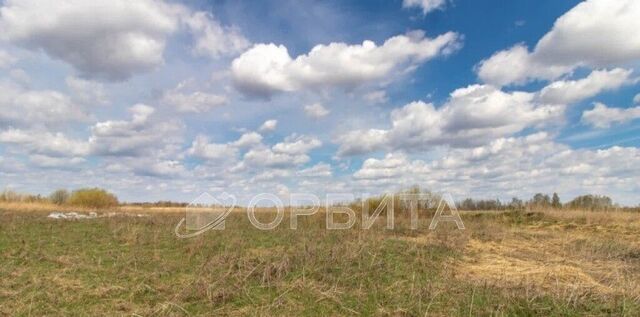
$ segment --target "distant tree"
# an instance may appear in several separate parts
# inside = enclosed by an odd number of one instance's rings
[[[560,199],[557,193],[555,192],[554,192],[552,197],[551,206],[554,208],[558,209],[562,208],[562,203],[561,205]]]
[[[103,189],[97,188],[90,188],[86,189],[80,189],[73,192],[70,196],[68,200],[69,204],[79,206],[91,208],[105,208],[114,207],[119,204],[117,197]]]
[[[529,203],[531,207],[538,208],[546,208],[551,206],[551,199],[548,195],[540,193],[536,193],[533,197]]]
[[[460,209],[465,210],[476,210],[476,206],[474,200],[470,198],[467,198],[458,204]]]
[[[594,195],[589,194],[589,195],[578,196],[565,205],[568,207],[574,209],[597,210],[608,210],[614,207],[612,199],[606,196]]]
[[[516,197],[513,197],[511,202],[509,204],[509,208],[512,209],[522,209],[524,206],[524,202]]]
[[[66,204],[69,198],[69,194],[67,190],[65,189],[58,189],[49,195],[49,200],[53,203],[59,205],[61,205]]]

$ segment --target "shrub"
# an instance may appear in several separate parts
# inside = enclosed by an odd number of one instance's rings
[[[0,201],[5,202],[21,202],[32,203],[45,202],[48,200],[39,195],[26,194],[20,193],[10,190],[4,190],[0,195]]]
[[[66,204],[69,198],[69,194],[67,190],[65,189],[59,189],[50,194],[49,199],[52,203],[59,205],[61,205]]]
[[[104,208],[113,207],[118,205],[118,200],[116,196],[108,192],[103,189],[97,188],[92,188],[88,189],[80,189],[73,192],[70,196],[68,200],[69,204],[77,206],[92,208]]]
[[[566,205],[572,209],[597,210],[609,210],[614,208],[613,204],[612,199],[606,196],[594,195],[583,195],[575,198]]]
[[[0,195],[0,201],[7,202],[14,202],[22,200],[20,194],[16,193],[15,191],[9,190],[4,190]]]

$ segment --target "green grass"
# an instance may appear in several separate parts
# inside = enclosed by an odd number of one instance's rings
[[[252,228],[244,215],[231,214],[224,231],[211,231],[191,239],[177,239],[172,232],[181,215],[158,215],[144,218],[120,217],[76,221],[47,219],[43,213],[12,213],[5,211],[0,217],[0,315],[202,315],[285,315],[294,316],[339,315],[474,316],[478,315],[559,316],[600,315],[633,315],[638,313],[639,302],[630,299],[600,300],[586,298],[573,301],[542,294],[533,296],[523,288],[508,288],[497,285],[475,283],[458,276],[453,266],[463,255],[464,246],[471,233],[444,228],[436,232],[407,230],[400,225],[393,231],[377,228],[370,230],[325,230],[322,215],[299,219],[299,230],[289,230],[287,217],[275,231],[262,231]],[[517,226],[527,222],[526,218],[505,219],[497,215],[487,221],[504,222],[503,226]],[[403,237],[433,235],[430,243],[415,243]],[[420,227],[425,229],[429,225],[425,219]]]

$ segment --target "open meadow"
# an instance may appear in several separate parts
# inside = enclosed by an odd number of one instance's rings
[[[462,212],[466,230],[459,230],[451,223],[441,223],[435,231],[428,230],[429,214],[420,214],[419,230],[409,230],[409,218],[397,215],[394,230],[385,229],[383,216],[370,230],[362,230],[358,223],[349,230],[326,230],[323,212],[298,218],[298,230],[289,229],[288,214],[276,230],[262,231],[250,225],[245,213],[235,211],[227,218],[225,230],[212,230],[191,239],[178,239],[173,231],[184,213],[148,210],[139,215],[120,210],[114,215],[92,219],[49,219],[46,207],[19,209],[0,206],[0,315],[149,315],[172,316],[207,315],[277,315],[300,316],[333,315],[470,316],[483,315],[640,316],[640,214],[631,212],[598,212],[560,211]],[[264,212],[257,215],[266,222],[273,218],[273,213]]]

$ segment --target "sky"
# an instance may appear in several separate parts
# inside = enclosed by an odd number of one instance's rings
[[[264,1],[60,0],[56,1],[0,0],[0,188],[45,195],[59,188],[103,187],[129,202],[166,200],[191,201],[202,193],[230,193],[245,202],[258,193],[272,193],[286,200],[291,193],[352,193],[358,197],[403,189],[415,185],[439,193],[449,192],[457,201],[467,197],[508,200],[515,197],[527,199],[537,192],[558,193],[564,202],[583,194],[604,194],[624,205],[640,205],[640,32],[640,2],[632,0],[541,1],[401,0],[339,1],[282,0]]]

